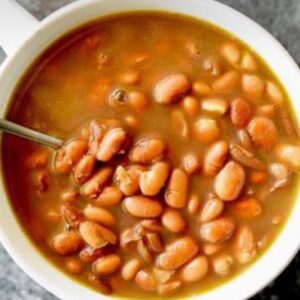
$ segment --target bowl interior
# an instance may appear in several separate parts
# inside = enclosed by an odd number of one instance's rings
[[[299,91],[300,73],[296,64],[288,54],[274,38],[258,25],[243,15],[224,5],[211,0],[200,1],[196,0],[139,0],[81,0],[57,12],[43,21],[40,28],[19,50],[13,57],[9,58],[3,65],[0,72],[0,99],[4,99],[0,108],[0,117],[4,116],[9,103],[9,99],[14,89],[16,83],[26,69],[37,56],[50,44],[65,33],[91,20],[111,14],[128,11],[155,10],[181,13],[208,21],[232,33],[251,47],[261,56],[277,75],[287,91],[292,102],[297,115],[300,115],[300,95]],[[108,298],[76,283],[46,261],[36,250],[22,231],[13,213],[6,195],[3,180],[0,181],[0,193],[1,197],[0,206],[1,215],[0,222],[0,239],[10,254],[26,273],[51,292],[62,299],[103,299]],[[226,294],[232,299],[242,299],[251,296],[264,286],[284,269],[296,253],[300,244],[300,238],[298,234],[300,223],[300,202],[298,198],[289,219],[281,233],[269,250],[267,255],[263,256],[246,271],[226,284],[206,293],[200,296],[204,300],[223,299]]]

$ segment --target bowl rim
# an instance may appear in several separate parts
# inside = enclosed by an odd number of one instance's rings
[[[197,18],[197,13],[193,12],[195,4],[195,9],[207,9],[208,15],[207,19],[199,16],[198,19],[203,19],[232,33],[261,55],[261,51],[257,51],[258,44],[250,43],[240,35],[238,29],[233,30],[234,22],[241,23],[250,33],[254,32],[256,36],[266,43],[270,56],[262,55],[263,58],[270,66],[273,71],[275,64],[269,64],[271,57],[275,63],[277,57],[281,66],[286,65],[288,72],[278,76],[286,89],[296,109],[298,117],[300,113],[300,101],[300,96],[296,96],[293,86],[300,82],[300,72],[298,66],[288,53],[275,38],[259,25],[244,15],[234,9],[214,0],[199,1],[195,0],[178,0],[142,0],[138,2],[134,0],[79,0],[60,9],[49,16],[41,22],[38,30],[21,45],[14,55],[6,59],[0,68],[0,83],[5,82],[4,86],[10,87],[7,92],[2,94],[5,103],[1,103],[3,116],[9,101],[9,97],[14,84],[8,75],[14,75],[13,69],[17,69],[18,60],[27,55],[28,59],[34,60],[38,55],[30,55],[29,47],[36,48],[38,41],[44,32],[57,24],[64,24],[64,21],[70,19],[72,15],[88,13],[89,8],[101,6],[111,12],[99,14],[99,19],[104,15],[135,11],[155,10],[181,13],[185,15],[192,15]],[[56,296],[62,299],[86,299],[87,295],[91,299],[110,299],[112,298],[97,293],[81,284],[75,284],[74,280],[70,278],[46,260],[44,256],[38,251],[23,231],[15,216],[9,203],[9,198],[5,190],[2,171],[1,172],[0,192],[1,198],[0,208],[7,213],[6,218],[0,218],[0,240],[9,254],[27,275]],[[292,211],[287,222],[275,241],[267,251],[270,255],[263,254],[257,261],[241,274],[227,283],[202,294],[191,297],[195,299],[199,298],[208,300],[219,299],[223,295],[230,295],[231,299],[242,299],[252,296],[280,274],[293,258],[300,247],[300,236],[297,240],[297,229],[300,224],[300,218],[297,222],[297,215],[300,216],[300,202],[296,200]],[[40,51],[36,50],[36,54],[41,52],[60,37],[48,30],[49,45],[44,44]],[[227,20],[226,26],[221,25],[218,19]],[[8,228],[16,230],[15,235],[10,235]],[[15,74],[19,82],[20,74]],[[69,23],[65,23],[66,27],[71,28]],[[81,26],[78,21],[75,28]],[[28,253],[28,249],[35,253]],[[285,254],[281,255],[284,248]],[[26,258],[22,251],[26,252]],[[25,65],[29,66],[28,61]]]

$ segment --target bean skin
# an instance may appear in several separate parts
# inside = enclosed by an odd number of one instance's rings
[[[127,137],[127,133],[121,128],[114,128],[110,130],[109,130],[104,136],[99,146],[99,148],[96,154],[96,159],[100,161],[106,162],[112,159],[120,150]]]
[[[164,227],[165,227],[172,232],[176,233],[180,232],[184,230],[186,226],[186,222],[182,215],[176,210],[171,208],[167,208],[162,215],[162,223]]]
[[[154,218],[158,216],[162,213],[162,208],[161,204],[157,201],[147,197],[143,196],[130,196],[132,197],[128,197],[123,200],[123,205],[125,209],[130,215],[141,218]]]
[[[206,151],[204,158],[204,160],[203,171],[206,176],[214,176],[218,173],[225,163],[229,155],[229,147],[226,141],[219,141],[215,143]]]
[[[208,258],[207,260],[206,256],[201,255],[194,258],[182,268],[181,273],[181,277],[184,282],[195,282],[199,281],[205,277],[207,275],[209,267]]]
[[[92,266],[93,272],[97,275],[102,276],[106,276],[111,274],[117,271],[121,264],[121,260],[119,256],[114,254],[112,254],[110,255],[104,256],[99,258],[94,262]]]
[[[154,91],[154,98],[157,103],[164,104],[169,104],[176,101],[182,96],[187,93],[191,86],[190,82],[186,75],[182,74],[173,74],[164,78],[155,86]]]
[[[176,240],[167,246],[166,251],[159,255],[156,262],[158,266],[166,270],[172,270],[177,269],[192,259],[197,253],[199,249],[196,241],[192,237],[186,236]]]
[[[233,220],[233,219],[227,217],[223,217],[202,225],[200,227],[200,235],[203,240],[210,243],[221,243],[228,240],[232,237],[235,228],[235,224]]]
[[[74,254],[78,252],[82,249],[84,245],[83,241],[80,236],[76,231],[67,231],[69,232],[64,232],[54,237],[52,244],[54,251],[60,255],[65,256]]]
[[[169,164],[165,162],[161,161],[156,163],[152,165],[150,169],[147,171],[142,172],[140,178],[140,189],[143,194],[147,196],[153,196],[157,195],[165,184],[166,181],[169,175],[170,169]]]
[[[233,161],[229,161],[218,174],[215,179],[214,185],[215,191],[219,198],[224,201],[231,201],[236,199],[240,194],[245,182],[245,171],[241,165]]]
[[[187,201],[188,185],[188,179],[187,175],[182,169],[178,168],[177,168],[172,172],[165,194],[165,200],[167,204],[171,207],[176,208],[181,208],[185,206]]]
[[[166,147],[165,143],[160,139],[156,138],[146,138],[136,142],[129,154],[129,160],[135,163],[140,163],[144,164],[154,162],[152,161],[156,160],[161,157]]]

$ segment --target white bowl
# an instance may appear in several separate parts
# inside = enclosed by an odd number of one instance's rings
[[[10,1],[5,0],[0,3],[0,43],[11,54],[0,69],[0,96],[1,102],[0,117],[4,117],[12,93],[16,84],[30,63],[50,44],[65,33],[91,20],[111,14],[128,11],[135,11],[156,10],[181,13],[208,21],[232,33],[251,47],[264,58],[286,88],[298,116],[300,115],[300,73],[297,65],[281,45],[266,31],[248,18],[236,11],[220,3],[210,0],[86,0],[81,0],[58,11],[39,23]],[[46,289],[61,299],[70,300],[96,300],[109,298],[73,281],[47,261],[36,249],[24,234],[18,223],[9,203],[9,199],[5,191],[3,180],[0,181],[0,193],[1,197],[0,206],[1,215],[0,222],[0,238],[7,251],[22,269],[32,278]],[[294,208],[284,228],[266,254],[240,275],[227,283],[200,296],[194,296],[193,299],[209,300],[230,299],[244,299],[253,295],[265,286],[279,274],[290,262],[298,250],[300,243],[299,229],[300,225],[300,200],[298,195]],[[26,36],[26,42],[22,41]]]

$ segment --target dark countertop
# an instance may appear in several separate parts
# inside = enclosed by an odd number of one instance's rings
[[[256,21],[274,35],[288,50],[300,66],[300,0],[218,0],[221,2],[233,7]],[[0,244],[0,300],[53,300],[58,299],[46,291],[27,276],[20,269],[11,259]],[[291,300],[296,299],[300,299],[300,252],[290,265],[274,282],[253,298],[255,300],[277,300],[286,299]],[[73,2],[73,0],[19,0],[17,1],[25,7],[38,18],[41,19],[60,7],[69,3]],[[0,65],[4,58],[4,54],[0,50]]]

